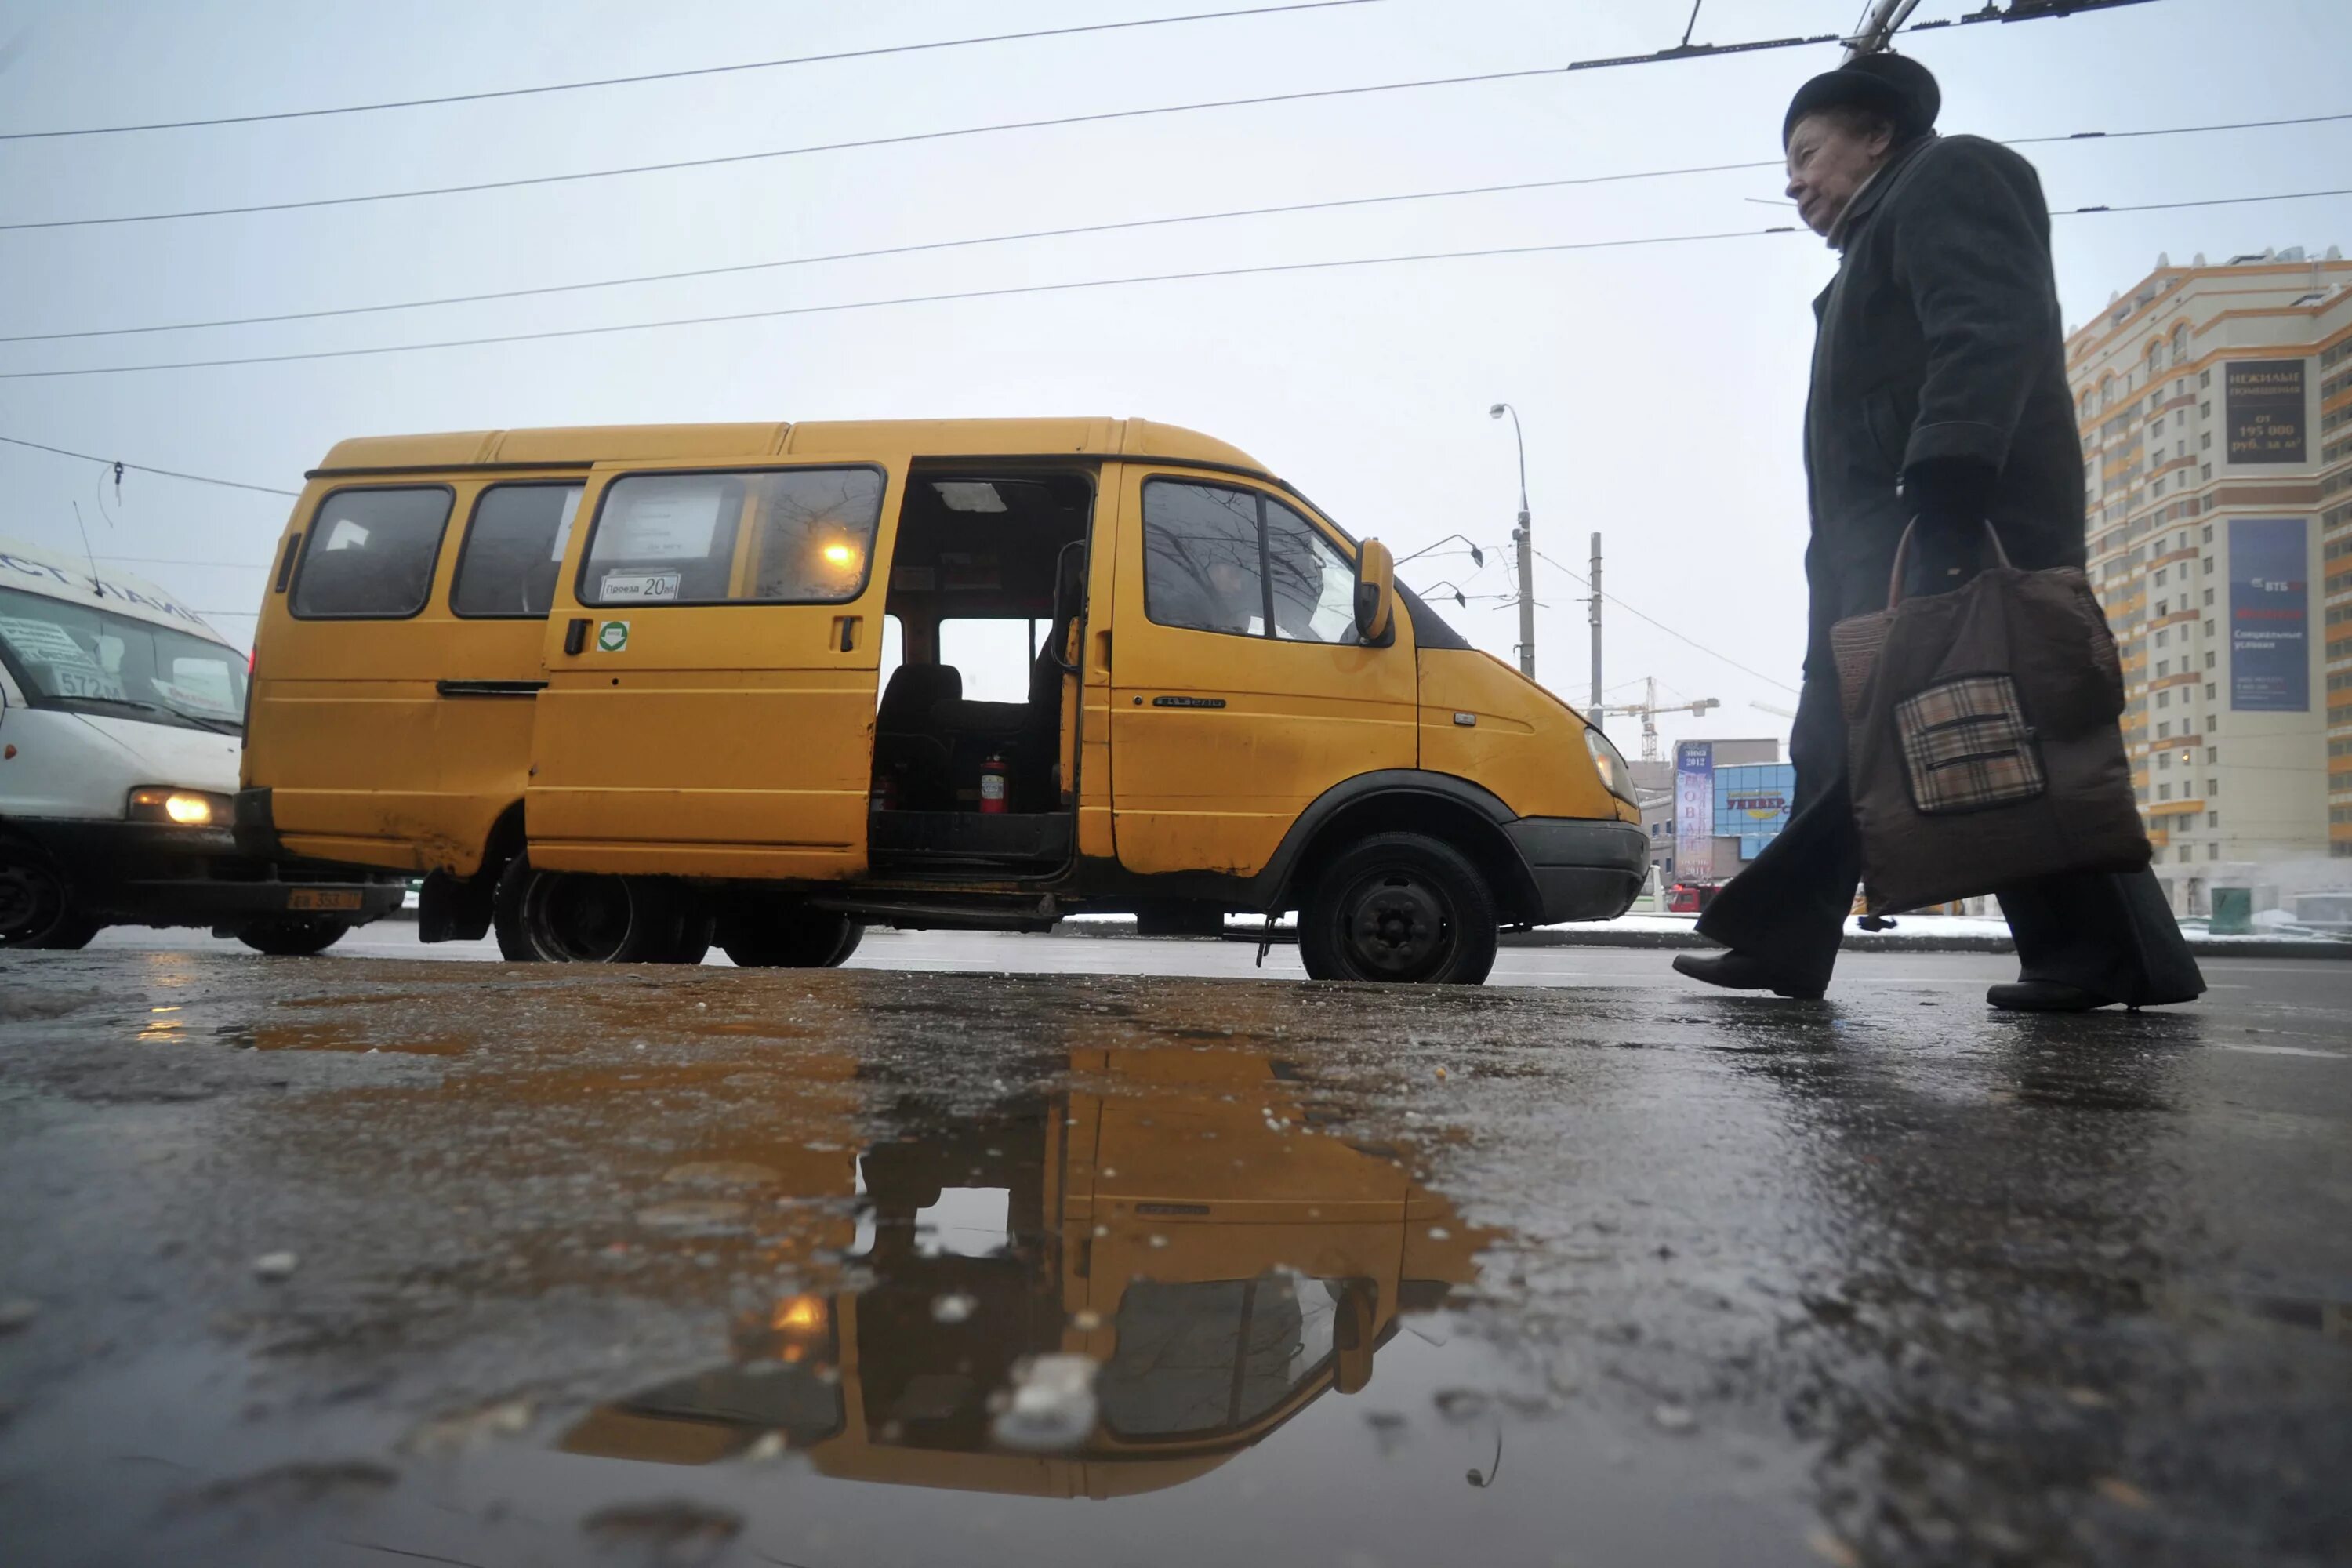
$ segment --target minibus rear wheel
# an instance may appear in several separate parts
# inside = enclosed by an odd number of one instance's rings
[[[1480,984],[1492,968],[1497,947],[1496,912],[1492,893],[1478,868],[1451,845],[1423,835],[1398,832],[1374,835],[1341,852],[1316,879],[1299,915],[1299,944],[1303,966],[1314,979],[1426,984]]]
[[[539,870],[519,854],[501,875],[493,914],[502,954],[521,961],[572,963],[677,963],[685,948],[682,912],[673,890],[658,879],[637,877]]]
[[[865,922],[840,912],[804,908],[799,910],[763,911],[757,917],[736,916],[722,933],[722,949],[739,967],[834,967],[845,962],[858,947],[866,930]]]
[[[62,879],[31,850],[15,845],[0,842],[0,946],[68,951],[82,948],[102,929],[104,923],[73,912],[70,897]]]

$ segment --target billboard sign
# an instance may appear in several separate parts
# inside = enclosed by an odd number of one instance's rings
[[[2307,519],[2231,519],[2229,523],[2231,710],[2248,712],[2309,712],[2311,700]]]
[[[2228,460],[2243,464],[2300,464],[2306,461],[2305,360],[2230,362],[2224,366]]]
[[[1675,793],[1675,862],[1677,878],[1685,881],[1704,880],[1713,876],[1714,786],[1713,745],[1706,742],[1683,742],[1676,746]]]

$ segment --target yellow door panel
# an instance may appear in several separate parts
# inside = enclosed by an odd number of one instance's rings
[[[728,468],[649,464],[600,466],[583,510],[595,519],[572,540],[544,641],[549,686],[537,701],[528,822],[533,861],[555,869],[835,879],[863,873],[882,612],[905,454],[867,454],[814,461],[778,460]]]
[[[1410,626],[1400,618],[1391,647],[1358,647],[1352,633],[1352,548],[1308,519],[1293,500],[1270,489],[1183,471],[1122,466],[1109,720],[1115,845],[1120,864],[1138,873],[1211,871],[1246,876],[1262,868],[1302,809],[1333,785],[1362,773],[1415,766],[1418,754],[1415,666]]]
[[[580,489],[576,475],[503,476],[496,482],[455,476],[312,484],[297,507],[256,635],[255,688],[244,762],[245,783],[272,790],[272,819],[291,850],[347,861],[469,876],[479,868],[491,826],[524,793],[553,562]]]

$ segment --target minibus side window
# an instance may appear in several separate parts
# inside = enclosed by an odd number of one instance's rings
[[[449,605],[456,616],[471,618],[544,618],[551,610],[560,567],[584,487],[575,484],[500,484],[484,489],[478,500],[460,551]]]
[[[1161,626],[1260,637],[1265,628],[1265,598],[1260,536],[1260,499],[1255,492],[1229,487],[1154,480],[1144,486],[1145,604],[1147,618]]]
[[[404,619],[417,615],[425,605],[443,534],[454,503],[454,491],[444,486],[341,489],[326,497],[307,533],[289,605],[294,617],[303,619]]]
[[[1353,566],[1300,515],[1271,499],[1265,504],[1265,526],[1269,587],[1273,597],[1275,635],[1279,638],[1326,643],[1354,643],[1357,639],[1354,603],[1355,574]]]
[[[1266,1415],[1310,1380],[1331,1354],[1339,1283],[1280,1272],[1245,1280],[1164,1282],[1138,1279],[1128,1285],[1116,1315],[1116,1352],[1098,1375],[1097,1386],[1105,1422],[1115,1434],[1129,1439],[1195,1438],[1239,1430]]]
[[[578,597],[584,606],[648,603],[715,604],[736,602],[833,604],[855,600],[865,589],[883,499],[884,473],[872,467],[626,475],[607,486],[581,571]]]

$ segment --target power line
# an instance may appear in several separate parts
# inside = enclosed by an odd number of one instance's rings
[[[1634,182],[1781,166],[1777,160],[1572,177],[1222,210],[1007,233],[584,281],[420,300],[256,316],[68,331],[0,336],[0,343],[57,341],[272,323],[493,301],[730,275],[820,264],[1226,220],[1616,183]]]
[[[268,570],[268,563],[257,563],[159,558],[99,553],[90,559],[127,563],[256,571]]]
[[[1800,233],[1792,225],[1762,228],[1339,258],[1081,279],[912,295],[423,342],[129,364],[0,372],[0,381],[111,374],[306,362],[535,342],[900,307],[1167,283],[1405,264],[1696,244]],[[2278,194],[2261,197],[2216,198],[2209,202],[2084,206],[2053,216],[2090,216],[2263,201],[2289,201],[2352,194],[2349,189]]]
[[[1544,68],[1111,110],[803,145],[793,147],[496,181],[231,206],[0,224],[0,231],[71,228],[305,210],[551,185],[782,159],[819,153],[887,147],[1021,131],[1057,128],[1236,108],[1339,98],[1557,74],[1559,68]]]
[[[1785,691],[1799,695],[1798,689],[1752,668],[1695,640],[1685,634],[1603,591],[1601,596],[1604,601],[1622,609],[1672,637],[1732,668]],[[1590,590],[1589,580],[1538,550],[1537,556]]]
[[[818,153],[896,146],[1013,132],[1066,127],[1286,103],[1319,101],[1435,88],[1485,84],[1583,70],[1636,66],[1715,55],[1799,47],[1838,41],[1833,35],[1668,49],[1652,55],[1620,57],[1544,67],[1091,112],[639,164],[493,181],[228,206],[0,224],[0,232],[85,227],[305,210],[535,187],[783,159]],[[1996,16],[1958,19],[2000,19]]]
[[[541,341],[926,304],[1194,280],[1446,260],[1685,244],[1797,232],[1784,227],[1537,245],[1271,264],[983,289],[503,334],[430,342],[127,365],[0,372],[0,380],[33,379],[310,361]]]
[[[216,478],[125,462],[1,435],[0,443],[28,448],[138,472],[219,487],[287,497],[299,496],[299,491],[266,487]]]
[[[0,132],[0,142],[85,137],[270,122],[501,100],[957,48],[970,47],[1318,10],[1381,3],[1378,0],[1304,0],[1297,3],[961,37],[559,83],[337,106],[163,121]]]
[[[1285,204],[1013,232],[718,266],[425,299],[240,317],[0,336],[0,343],[48,342],[278,323],[504,300],[940,251],[1236,219],[1664,179],[1781,167],[1778,160],[1759,160]],[[2352,112],[2282,121],[2079,133],[2014,139],[2008,145],[2195,134],[2352,120]],[[2084,212],[2158,210],[2153,206],[2074,209]],[[2286,198],[2249,196],[2241,202]]]

